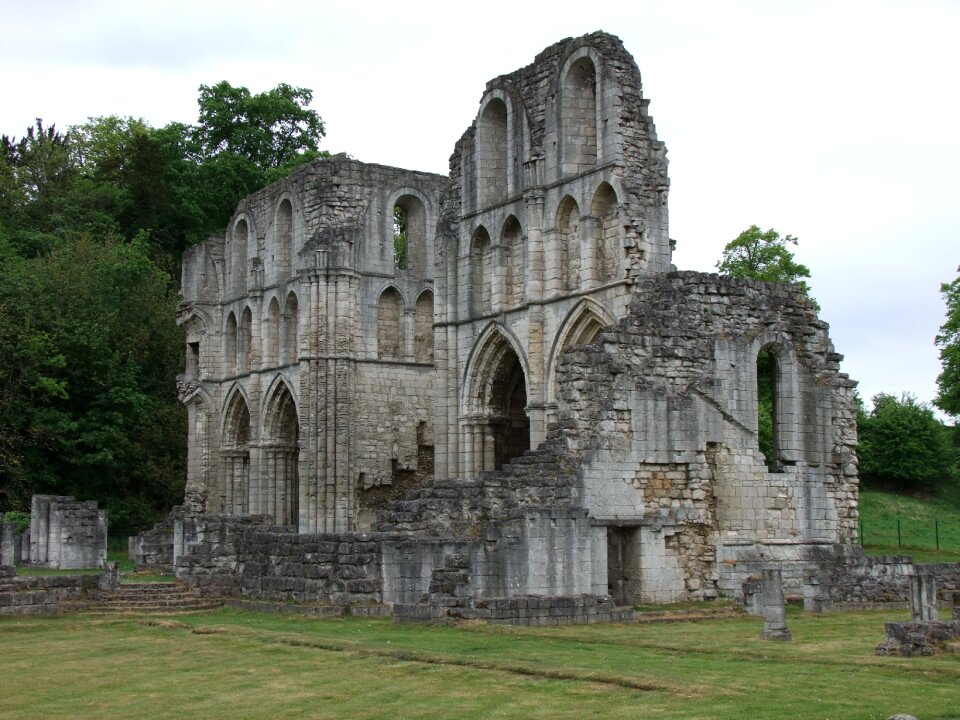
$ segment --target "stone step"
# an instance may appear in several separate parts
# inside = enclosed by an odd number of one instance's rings
[[[196,590],[178,582],[158,582],[156,583],[138,583],[122,584],[115,590],[102,593],[98,603],[91,605],[87,611],[93,613],[154,613],[189,612],[212,609],[223,606],[220,601],[202,598]]]

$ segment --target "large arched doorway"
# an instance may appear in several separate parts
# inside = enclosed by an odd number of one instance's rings
[[[502,332],[494,328],[485,333],[472,357],[466,379],[465,405],[462,423],[464,448],[462,469],[467,475],[498,469],[530,448],[530,422],[527,412],[527,379],[523,364],[514,348]]]
[[[239,391],[235,391],[227,404],[221,453],[223,460],[223,481],[221,485],[221,508],[224,513],[249,513],[250,449],[250,414],[246,399]]]
[[[261,446],[261,512],[271,515],[278,524],[299,525],[299,424],[295,402],[287,385],[281,381],[275,385],[267,405],[265,442]]]
[[[527,395],[526,383],[522,367],[516,354],[512,350],[506,353],[494,375],[491,385],[488,403],[489,409],[489,423],[493,438],[494,469],[499,469],[510,460],[521,455],[530,448],[530,422],[526,413]]]

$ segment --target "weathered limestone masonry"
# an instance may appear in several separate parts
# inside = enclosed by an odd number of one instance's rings
[[[76,501],[73,497],[34,495],[31,504],[30,547],[30,563],[60,569],[79,569],[102,568],[106,562],[107,542],[107,528],[106,511],[98,509],[96,501]]]
[[[366,164],[341,156],[303,166],[284,180],[248,197],[238,206],[225,235],[190,249],[184,257],[180,323],[186,329],[187,369],[179,384],[189,415],[188,478],[184,509],[190,511],[264,514],[304,532],[344,532],[370,523],[376,507],[431,472],[433,438],[433,230],[437,224],[440,191],[448,181],[438,176]],[[402,268],[394,258],[394,208],[405,214],[407,249]]]
[[[30,563],[30,534],[29,529],[19,534],[14,523],[0,522],[0,565],[11,566],[18,566]]]
[[[115,590],[118,584],[118,572],[115,563],[102,574],[86,575],[16,577],[14,567],[0,565],[0,616],[52,615],[85,608],[99,600],[104,591]]]
[[[189,475],[183,516],[174,522],[172,555],[178,574],[205,591],[275,601],[390,604],[401,618],[483,617],[511,622],[585,622],[618,617],[611,604],[738,596],[744,581],[772,564],[781,567],[786,594],[800,595],[854,539],[858,513],[854,389],[811,303],[793,288],[674,270],[668,231],[666,149],[655,133],[634,61],[614,36],[595,33],[544,49],[531,65],[487,83],[476,119],[455,145],[448,178],[359,163],[343,156],[317,161],[242,201],[222,236],[185,253],[180,321],[187,331],[187,370],[180,387],[189,411]],[[775,361],[774,457],[769,466],[758,446],[758,358],[763,351]],[[395,243],[397,218],[406,226],[406,257]]]

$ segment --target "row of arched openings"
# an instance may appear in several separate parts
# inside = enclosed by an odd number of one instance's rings
[[[558,136],[561,140],[558,144],[558,162],[562,176],[572,176],[594,169],[598,163],[597,95],[597,68],[590,56],[583,56],[574,61],[566,71],[562,83]],[[479,116],[474,153],[474,163],[477,180],[479,205],[484,207],[504,201],[510,193],[510,123],[507,103],[499,97],[493,97],[487,103]]]
[[[226,266],[227,277],[225,283],[227,297],[238,297],[247,293],[250,287],[250,275],[254,270],[254,265],[262,265],[265,276],[261,279],[268,285],[284,283],[292,274],[294,213],[291,201],[285,197],[277,206],[274,218],[274,233],[270,256],[255,263],[249,262],[255,258],[248,258],[251,229],[247,218],[242,217],[236,221],[227,239],[225,254],[227,259]]]
[[[278,523],[297,525],[299,510],[299,421],[295,402],[289,388],[282,382],[278,382],[270,393],[264,407],[263,433],[259,445],[259,455],[256,469],[252,468],[250,447],[252,435],[251,416],[246,398],[237,390],[230,395],[225,408],[221,446],[222,476],[220,484],[220,503],[222,512],[269,514]]]
[[[416,301],[413,313],[411,347],[408,348],[408,330],[404,309],[405,305],[403,297],[398,289],[392,285],[383,290],[378,300],[377,309],[377,355],[378,359],[403,360],[412,357],[414,362],[425,363],[433,363],[433,293],[428,290],[421,292]]]
[[[297,362],[299,350],[299,310],[296,293],[290,292],[285,299],[282,309],[276,296],[269,301],[266,318],[260,324],[261,349],[259,355],[260,366],[264,368],[276,367]],[[251,308],[247,306],[241,311],[239,320],[232,310],[227,317],[225,331],[224,357],[225,375],[245,374],[253,369],[258,358],[253,347],[253,318]]]
[[[576,200],[570,195],[565,195],[557,207],[554,226],[545,232],[545,281],[548,292],[574,292],[618,280],[621,251],[621,230],[618,215],[618,198],[611,185],[603,181],[593,196],[589,215],[584,217]],[[471,239],[469,258],[471,294],[470,309],[473,316],[484,315],[521,304],[524,299],[525,264],[522,227],[515,216],[509,215],[501,229],[499,246],[494,246],[488,231],[483,225],[478,226]],[[495,274],[495,268],[503,268],[501,273]]]

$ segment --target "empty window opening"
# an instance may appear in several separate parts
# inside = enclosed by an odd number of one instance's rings
[[[200,342],[189,342],[187,345],[186,364],[185,371],[186,376],[191,379],[196,379],[199,377],[200,363]]]
[[[393,208],[393,247],[394,267],[397,269],[407,269],[407,214],[403,207],[398,205]]]
[[[779,456],[779,431],[777,417],[777,408],[779,389],[779,370],[777,358],[773,350],[765,349],[758,354],[756,366],[757,372],[757,411],[758,443],[765,460],[768,471],[777,473],[780,469]]]

